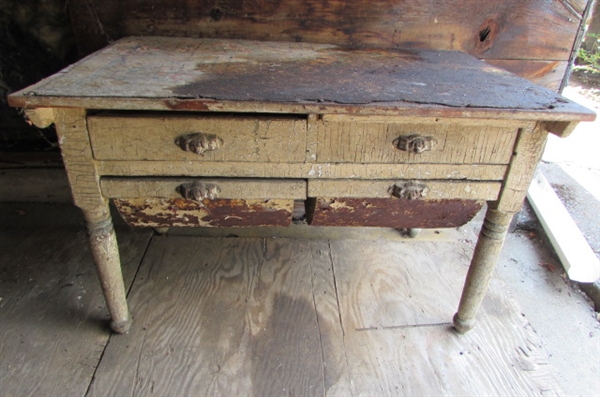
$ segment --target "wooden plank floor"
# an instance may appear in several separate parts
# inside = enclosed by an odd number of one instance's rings
[[[82,215],[71,205],[17,204],[2,203],[0,209],[0,394],[4,397],[13,396],[84,396],[109,338],[108,315],[87,242],[87,235]],[[148,231],[134,232],[119,228],[120,247],[126,284],[130,285],[138,268],[151,235]]]
[[[11,327],[4,326],[6,313],[14,313],[19,293],[4,289],[12,266],[3,266],[0,340],[2,395],[43,395],[35,390],[47,390],[49,394],[100,396],[308,395],[347,396],[372,395],[556,395],[561,393],[540,341],[516,306],[504,293],[505,286],[494,280],[478,318],[477,328],[463,336],[451,331],[450,320],[455,310],[473,246],[462,230],[449,241],[407,241],[396,239],[348,239],[240,238],[173,236],[152,237],[128,297],[134,314],[134,326],[128,335],[107,337],[103,328],[87,317],[74,320],[72,326],[64,319],[68,302],[58,300],[39,307],[33,316],[21,315]],[[32,383],[14,373],[33,374],[51,354],[57,355],[55,380],[42,376],[37,382],[47,388],[32,389]],[[131,233],[129,244],[124,230],[118,236],[130,263],[147,247],[140,234]],[[35,349],[18,343],[16,325],[45,334],[48,341],[38,343]],[[45,248],[46,256],[67,254],[70,271],[77,273],[77,263],[87,260],[75,255],[80,240],[69,243],[71,252],[54,253],[56,243]],[[60,338],[69,347],[83,341],[69,357],[57,343]],[[36,320],[42,316],[62,324],[49,327]],[[58,275],[67,272],[66,265],[46,269]],[[70,231],[83,240],[83,227]],[[36,280],[39,290],[48,289],[45,283]],[[82,332],[89,328],[96,332],[91,336]],[[83,372],[78,381],[71,374]],[[30,311],[23,303],[19,310]]]

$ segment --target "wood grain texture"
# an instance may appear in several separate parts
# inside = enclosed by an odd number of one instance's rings
[[[566,138],[574,131],[578,124],[578,123],[562,121],[554,121],[550,122],[541,122],[541,128],[546,131],[562,138]]]
[[[457,312],[453,318],[453,328],[462,335],[472,329],[476,322],[475,318],[482,302],[485,297],[489,284],[500,255],[508,229],[514,214],[510,212],[497,211],[493,205],[488,205],[485,217],[474,251],[466,278]]]
[[[411,244],[377,240],[228,239],[166,236],[153,238],[129,298],[137,323],[130,334],[110,340],[89,391],[88,396],[141,395],[300,395],[351,396],[366,395],[561,395],[554,374],[537,336],[505,293],[505,287],[493,281],[490,293],[484,302],[480,327],[459,338],[449,327],[450,317],[458,301],[461,279],[465,272],[472,245],[465,241],[456,246],[456,242],[416,242]]]
[[[85,117],[86,113],[85,109],[55,109],[54,113],[56,129],[60,145],[64,164],[71,189],[75,205],[85,211],[87,219],[93,221],[106,219],[109,215],[108,202],[102,195],[98,176],[92,156],[92,151],[88,135]]]
[[[81,214],[73,205],[8,204],[4,202],[0,208],[0,332],[0,387],[2,396],[84,396],[110,335],[107,325],[108,314],[91,255]],[[124,278],[128,289],[131,284],[152,235],[147,231],[134,231],[120,226],[117,230],[119,236]]]
[[[88,117],[89,132],[95,158],[101,160],[168,160],[175,159],[201,161],[296,162],[304,162],[306,149],[306,120],[299,117],[295,118],[254,116],[209,116],[193,115],[179,116],[167,114],[118,116],[109,114]],[[216,135],[223,140],[222,146],[213,151],[207,151],[201,155],[183,150],[174,143],[178,136],[193,132],[202,132]]]
[[[285,240],[177,238],[156,238],[147,255],[131,300],[139,325],[129,335],[111,340],[90,390],[90,396],[124,394],[135,396],[153,393],[164,396],[195,395],[306,395],[325,394],[325,381],[336,384],[336,368],[324,368],[322,345],[332,349],[341,337],[338,318],[317,317],[317,307],[331,306],[333,302],[317,298],[312,286],[316,276],[311,269],[328,260],[327,243],[313,241]],[[317,282],[321,294],[336,297],[331,283]],[[329,333],[329,339],[324,342],[323,333]]]
[[[586,0],[553,1],[533,0],[521,1],[513,0],[500,3],[496,1],[448,0],[431,3],[420,3],[379,0],[373,2],[332,0],[327,2],[294,0],[263,2],[216,2],[204,0],[191,3],[181,0],[165,3],[155,0],[139,3],[132,0],[99,2],[86,0],[77,0],[70,3],[70,11],[79,49],[82,54],[88,54],[119,38],[132,35],[205,37],[331,43],[346,46],[404,47],[464,51],[480,57],[492,59],[529,59],[568,60],[586,3]]]
[[[227,199],[306,199],[306,182],[302,180],[292,180],[270,179],[266,180],[225,178],[218,179],[202,178],[189,178],[185,179],[177,178],[102,178],[101,183],[103,194],[109,198],[136,198],[140,197],[159,198],[178,198],[183,197],[176,190],[179,185],[199,182],[216,185],[219,189],[218,198]]]
[[[536,168],[545,148],[548,134],[544,129],[544,125],[537,125],[533,130],[521,130],[516,144],[514,150],[514,157],[509,167],[502,191],[498,199],[497,208],[499,211],[512,212],[516,212],[520,210]]]
[[[306,159],[306,163],[314,163],[316,160],[317,147],[318,133],[318,127],[320,123],[320,118],[322,118],[322,115],[314,114],[309,114],[307,120],[307,138]]]
[[[350,375],[352,382],[352,395],[533,395],[560,395],[554,375],[549,369],[538,339],[527,324],[518,315],[513,303],[500,290],[492,288],[480,314],[480,327],[465,335],[459,337],[450,329],[448,311],[452,312],[458,301],[460,289],[453,287],[461,284],[471,247],[465,244],[459,249],[453,244],[418,242],[407,245],[377,241],[361,243],[356,241],[331,241],[331,248]]]
[[[319,118],[325,122],[348,122],[386,124],[395,124],[412,125],[416,124],[423,125],[430,127],[435,126],[454,126],[459,125],[471,129],[474,127],[518,128],[533,125],[533,123],[517,119],[498,120],[492,119],[476,118],[421,117],[402,114],[403,115],[365,115],[343,114],[322,114]]]
[[[510,160],[517,130],[488,126],[470,127],[466,125],[456,124],[446,125],[442,122],[437,124],[421,124],[416,120],[412,123],[398,123],[386,124],[382,123],[338,122],[325,122],[320,125],[317,162],[384,163],[427,163],[472,164],[507,164]],[[401,136],[408,136],[415,134],[431,137],[437,141],[431,151],[416,154],[411,152],[402,151],[393,145],[394,140]]]
[[[102,175],[113,176],[182,176],[191,177],[201,175],[205,177],[219,177],[225,175],[232,175],[238,177],[269,178],[302,178],[315,179],[319,178],[348,179],[390,179],[394,178],[409,179],[459,179],[482,180],[503,180],[507,165],[431,164],[342,164],[328,163],[306,164],[271,163],[217,162],[146,161],[141,162],[123,161],[101,161],[97,163],[98,172]]]
[[[503,59],[488,59],[486,62],[498,67],[502,68],[508,71],[558,93],[563,79],[569,66],[569,61],[543,60],[537,60],[529,61],[525,60]]]
[[[82,210],[87,223],[90,244],[100,280],[112,319],[111,326],[114,331],[120,333],[127,332],[131,323],[130,315],[127,307],[126,292],[123,282],[118,244],[112,223],[108,200],[101,195],[100,178],[96,170],[96,165],[92,158],[92,152],[85,118],[86,109],[74,109],[55,109],[54,113],[56,128],[64,164],[71,189],[74,204]]]
[[[534,113],[533,119],[552,119],[566,117],[584,120],[594,116],[592,112],[548,90],[458,51],[446,51],[387,49],[361,49],[347,50],[331,45],[317,44],[154,37],[134,37],[121,40],[69,68],[67,73],[60,73],[8,97],[12,106],[31,107],[76,106],[90,108],[150,109],[272,112],[299,113],[335,113],[341,111],[348,114],[363,112],[396,114],[403,109],[417,109],[423,116],[442,115],[454,117],[470,113],[476,118],[487,118],[492,113],[510,113],[512,118],[521,112]],[[494,87],[492,95],[481,87]]]
[[[432,105],[424,107],[417,104],[405,103],[401,105],[394,103],[387,103],[369,104],[362,106],[350,106],[333,103],[319,103],[307,102],[298,104],[288,103],[261,103],[238,101],[217,101],[210,99],[181,99],[173,98],[167,101],[160,102],[147,98],[126,98],[71,97],[57,96],[40,97],[16,94],[8,96],[9,106],[24,108],[37,107],[50,107],[83,108],[98,110],[191,111],[250,113],[303,114],[329,114],[348,115],[363,115],[396,116],[400,114],[413,117],[449,117],[483,119],[488,118],[502,120],[517,120],[528,121],[541,119],[539,111],[517,109],[463,108],[450,108],[438,105]],[[543,114],[543,119],[547,120],[568,121],[595,121],[595,113],[579,105],[570,103],[557,103],[555,108],[550,112]]]

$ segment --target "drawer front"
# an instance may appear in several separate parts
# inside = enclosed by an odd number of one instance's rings
[[[101,186],[103,195],[108,198],[195,198],[201,201],[205,198],[218,199],[294,199],[301,200],[306,199],[306,181],[302,180],[268,179],[204,178],[101,178]]]
[[[453,199],[480,200],[496,200],[502,186],[501,182],[446,181],[428,180],[417,181],[413,180],[308,180],[308,197],[315,197],[375,198],[399,198],[426,200]]]
[[[133,198],[129,199],[113,199],[114,204],[125,221],[130,225],[136,227],[245,227],[268,226],[290,226],[294,209],[294,200],[282,199],[265,200],[261,199],[206,199],[201,201],[179,198],[168,199],[162,198]]]
[[[98,160],[165,160],[263,162],[304,162],[306,155],[307,120],[301,117],[273,116],[204,115],[158,114],[131,114],[104,113],[87,117],[88,129],[94,156]]]
[[[446,199],[438,200],[415,200],[380,198],[341,198],[319,197],[307,200],[307,219],[309,224],[315,226],[358,226],[404,228],[439,228],[458,227],[470,221],[481,209],[484,202],[475,200]]]
[[[325,118],[318,131],[317,161],[323,163],[331,162],[354,163],[417,163],[476,164],[509,164],[518,132],[516,127],[499,127],[485,123],[474,123],[469,124],[469,120],[458,122],[453,120],[427,119],[422,121],[400,122],[384,122],[380,121],[366,122],[358,120],[348,121],[335,120],[330,122]]]
[[[291,180],[275,179],[269,180],[218,178],[102,178],[101,185],[103,195],[108,198],[113,198],[116,207],[126,222],[132,226],[153,227],[242,227],[269,226],[288,226],[291,222],[294,206],[294,200],[306,200],[306,182],[302,180]]]

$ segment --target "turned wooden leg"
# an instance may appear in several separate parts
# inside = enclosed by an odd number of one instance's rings
[[[466,279],[458,310],[453,319],[454,327],[459,333],[464,333],[470,330],[474,326],[476,313],[480,306],[485,294],[495,266],[503,245],[507,230],[514,213],[499,211],[492,208],[488,208]]]
[[[132,323],[126,299],[126,295],[122,273],[117,242],[110,215],[102,211],[98,211],[103,215],[97,216],[98,212],[85,212],[92,252],[105,298],[111,317],[111,327],[114,332],[121,334],[127,333]]]
[[[118,333],[126,333],[132,324],[127,305],[117,242],[111,219],[108,200],[104,197],[100,184],[100,176],[97,171],[95,161],[93,157],[88,134],[85,109],[75,108],[56,108],[52,113],[60,143],[63,158],[73,196],[74,204],[83,211],[87,224],[92,252],[107,305],[112,319],[111,328]]]

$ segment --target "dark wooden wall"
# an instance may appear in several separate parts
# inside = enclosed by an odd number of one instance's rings
[[[27,124],[17,109],[8,107],[6,96],[11,93],[34,83],[58,71],[76,60],[78,55],[76,50],[71,28],[69,15],[66,11],[66,0],[0,0],[0,168],[9,164],[17,164],[2,155],[7,152],[59,150],[54,129],[41,129]]]
[[[572,50],[590,0],[434,0],[425,1],[395,0],[143,0],[69,0],[69,6],[78,47],[82,55],[90,53],[121,37],[132,35],[150,35],[237,38],[264,40],[317,42],[353,46],[401,47],[464,51],[556,90],[560,85],[572,55]]]

